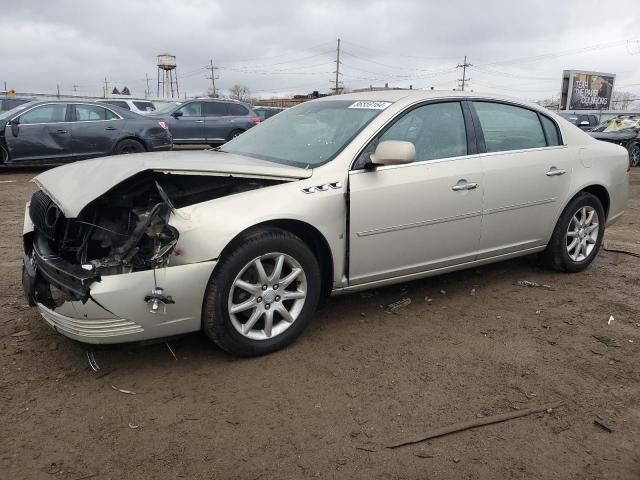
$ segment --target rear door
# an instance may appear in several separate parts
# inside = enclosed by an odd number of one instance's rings
[[[174,142],[191,143],[206,143],[205,128],[205,115],[203,102],[195,101],[187,103],[174,112],[182,115],[172,117],[170,121],[170,130],[173,136]]]
[[[116,143],[121,136],[123,119],[117,114],[110,109],[102,106],[87,104],[74,104],[74,121],[72,124],[72,147],[73,153],[76,158],[86,158],[103,155],[108,155],[112,153]]]
[[[535,248],[546,244],[556,222],[571,182],[571,154],[562,141],[558,127],[549,117],[524,107],[501,102],[483,101],[473,101],[476,123],[480,128],[477,133],[481,149],[487,153],[483,156],[484,176],[484,203],[482,229],[479,258],[487,258]]]
[[[212,144],[225,143],[229,132],[229,126],[230,120],[228,108],[229,104],[227,102],[215,101],[204,102],[205,114],[205,130],[206,142]]]
[[[14,117],[18,124],[13,125],[9,123],[5,128],[5,138],[11,160],[17,162],[48,161],[59,162],[68,160],[72,158],[71,143],[71,127],[69,107],[64,103],[52,103],[36,106]]]

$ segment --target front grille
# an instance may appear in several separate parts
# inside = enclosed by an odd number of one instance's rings
[[[65,217],[56,204],[50,199],[48,195],[41,191],[37,191],[32,196],[29,208],[29,213],[32,221],[36,229],[43,235],[50,240],[54,241],[58,238],[58,233],[65,222]]]

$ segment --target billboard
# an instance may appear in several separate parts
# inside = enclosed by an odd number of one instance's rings
[[[567,70],[563,71],[563,78],[561,96],[561,110],[605,110],[610,108],[615,78],[615,74],[585,71]]]

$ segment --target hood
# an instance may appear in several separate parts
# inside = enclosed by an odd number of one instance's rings
[[[592,137],[601,140],[615,142],[633,139],[638,136],[638,132],[632,129],[625,129],[620,131],[612,132],[588,132]]]
[[[113,156],[77,162],[46,171],[32,179],[58,206],[67,218],[75,218],[87,204],[105,193],[118,184],[143,171],[153,171],[250,178],[285,179],[296,179],[309,178],[312,174],[312,170],[289,166],[239,155],[209,150],[197,151],[172,151]]]

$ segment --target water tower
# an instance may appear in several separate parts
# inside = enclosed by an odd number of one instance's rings
[[[169,98],[179,97],[179,93],[178,86],[176,56],[168,53],[164,53],[157,56],[158,60],[157,65],[157,76],[158,80],[157,95],[159,97]]]

